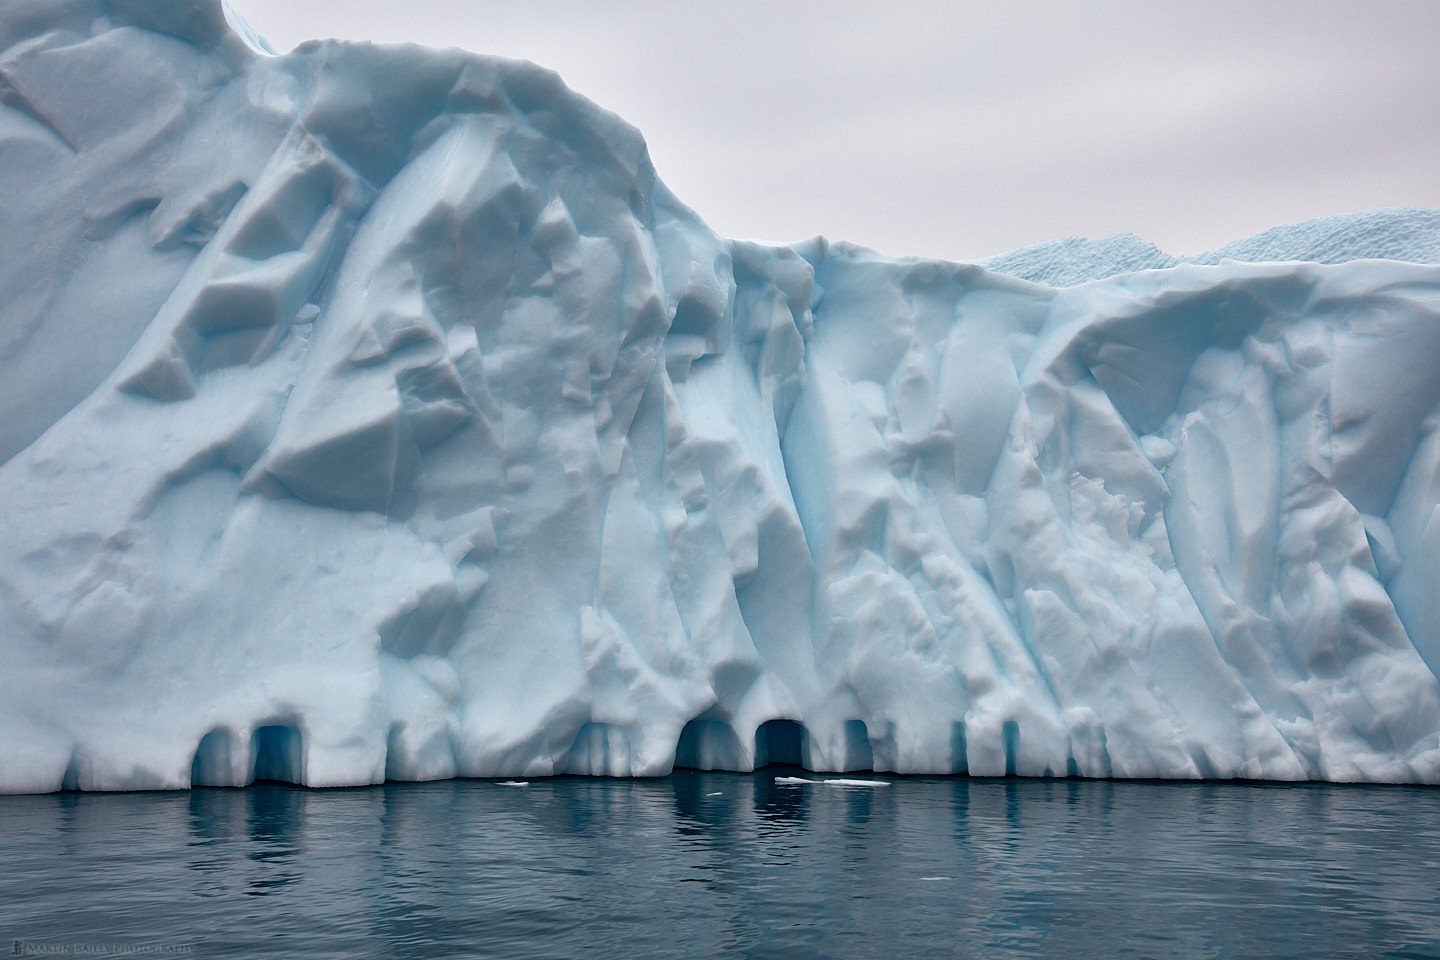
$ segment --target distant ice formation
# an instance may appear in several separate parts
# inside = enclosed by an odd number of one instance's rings
[[[1132,237],[1042,245],[979,265],[896,259],[823,239],[777,247],[721,239],[658,182],[639,133],[535,66],[449,51],[319,42],[278,57],[214,0],[9,0],[0,19],[0,498],[0,791],[148,789],[280,779],[318,786],[470,776],[663,775],[675,765],[737,770],[778,762],[821,771],[1440,782],[1440,212],[1407,209],[1283,227],[1184,264]]]
[[[990,270],[1051,286],[1069,286],[1135,271],[1167,268],[1186,263],[1213,265],[1229,260],[1252,262],[1297,261],[1332,264],[1363,259],[1386,259],[1428,264],[1440,263],[1440,210],[1421,208],[1393,208],[1338,215],[1276,227],[1201,255],[1181,258],[1168,255],[1146,241],[1127,233],[1098,240],[1074,238],[1042,243],[976,262]]]

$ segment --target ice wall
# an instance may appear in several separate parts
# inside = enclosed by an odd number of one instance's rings
[[[275,778],[322,786],[458,776],[657,775],[681,765],[742,770],[781,760],[820,770],[1440,782],[1440,266],[1392,261],[1144,266],[1161,253],[1132,238],[1017,252],[1004,271],[1051,270],[1049,287],[974,265],[891,259],[845,244],[760,245],[722,240],[657,181],[639,133],[535,66],[447,51],[316,42],[280,57],[212,0],[10,0],[0,18],[0,499],[0,790],[177,788]],[[1433,210],[1372,214],[1367,232],[1281,227],[1230,255],[1344,261],[1390,241],[1422,260],[1440,225]]]

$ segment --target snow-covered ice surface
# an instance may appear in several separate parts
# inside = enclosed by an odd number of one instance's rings
[[[8,0],[0,20],[0,498],[0,790],[180,788],[278,777],[317,786],[460,776],[659,775],[679,764],[741,770],[778,759],[815,770],[1440,782],[1440,268],[1436,260],[1437,212],[1388,211],[1280,228],[1185,264],[1132,237],[1056,243],[978,265],[892,259],[846,244],[763,245],[722,240],[658,182],[639,133],[535,66],[457,52],[325,42],[277,57],[213,0]]]
[[[1070,286],[1124,273],[1177,266],[1182,263],[1219,264],[1226,259],[1251,262],[1276,261],[1305,261],[1330,264],[1362,259],[1388,259],[1431,264],[1440,262],[1440,210],[1423,208],[1391,208],[1338,215],[1277,227],[1206,253],[1188,257],[1173,257],[1132,234],[1121,234],[1098,240],[1071,238],[1043,243],[974,262],[996,272],[1054,286]]]

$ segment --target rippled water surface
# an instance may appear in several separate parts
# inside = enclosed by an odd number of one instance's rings
[[[317,792],[277,785],[164,794],[0,797],[0,932],[6,954],[261,957],[1158,957],[1440,957],[1440,789],[901,778],[879,787],[775,783],[773,768],[759,775],[683,774],[656,781],[563,778],[512,787],[478,780]]]

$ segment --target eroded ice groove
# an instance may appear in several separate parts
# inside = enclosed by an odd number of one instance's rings
[[[214,2],[12,2],[0,19],[0,403],[0,652],[0,790],[179,788],[277,779],[319,786],[460,776],[637,775],[786,763],[819,772],[1440,781],[1440,270],[1435,261],[1436,211],[1386,211],[1276,229],[1186,265],[1133,238],[1058,243],[977,265],[889,259],[845,244],[760,245],[722,240],[657,181],[639,133],[534,66],[451,52],[319,42],[280,57]]]

